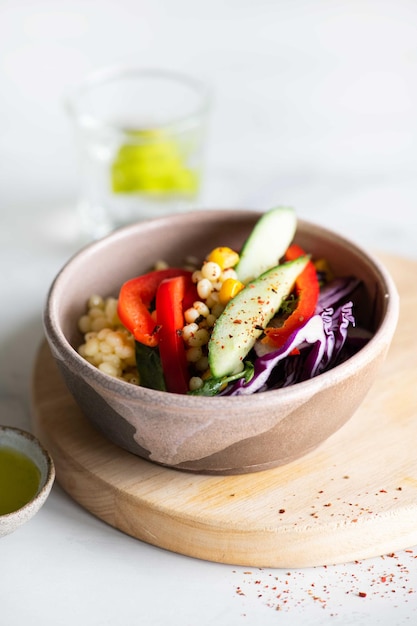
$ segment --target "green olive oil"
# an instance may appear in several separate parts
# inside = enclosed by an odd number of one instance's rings
[[[0,447],[0,516],[17,510],[29,502],[36,494],[38,490],[40,481],[40,472],[34,462],[25,455],[15,449],[8,447]]]

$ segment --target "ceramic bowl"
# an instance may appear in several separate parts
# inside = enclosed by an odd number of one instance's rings
[[[35,437],[30,433],[15,427],[7,426],[0,426],[0,448],[10,448],[24,455],[35,464],[38,469],[40,474],[39,486],[35,496],[20,508],[12,512],[0,515],[0,537],[11,533],[28,521],[38,512],[45,502],[51,490],[55,477],[55,470],[53,461],[49,454]]]
[[[263,470],[293,461],[314,449],[336,431],[352,416],[368,391],[386,354],[395,330],[398,314],[398,296],[393,282],[384,267],[367,252],[335,233],[313,224],[299,220],[295,241],[314,256],[327,258],[336,274],[354,274],[363,281],[363,293],[356,309],[358,323],[372,330],[374,337],[355,356],[337,367],[310,380],[283,389],[246,396],[226,397],[197,397],[157,391],[139,387],[112,378],[93,367],[77,354],[76,348],[81,342],[76,322],[85,309],[87,299],[94,293],[117,296],[121,283],[147,270],[159,259],[164,259],[172,265],[182,263],[187,253],[202,258],[215,246],[226,245],[238,250],[259,217],[259,212],[238,210],[212,210],[177,215],[128,226],[82,249],[62,269],[52,284],[46,303],[44,319],[46,335],[53,355],[71,392],[87,418],[111,441],[134,454],[164,466],[201,473],[235,474]]]

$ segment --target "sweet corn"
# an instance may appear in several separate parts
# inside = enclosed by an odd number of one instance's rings
[[[237,279],[229,278],[224,281],[221,287],[219,293],[219,300],[221,304],[225,305],[233,298],[243,289],[245,285]]]
[[[314,265],[316,269],[317,272],[323,276],[324,280],[324,282],[328,282],[334,278],[334,276],[332,272],[329,264],[326,259],[318,259],[314,261]]]
[[[222,270],[236,266],[239,260],[239,254],[230,248],[225,246],[214,248],[207,257],[207,262],[213,262],[219,265]]]

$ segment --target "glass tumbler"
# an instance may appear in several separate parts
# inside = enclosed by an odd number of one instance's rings
[[[82,231],[91,238],[96,239],[119,227],[137,221],[192,209],[197,201],[202,179],[202,170],[209,103],[208,88],[202,81],[184,74],[160,69],[145,69],[133,67],[115,67],[101,70],[86,79],[67,100],[66,105],[74,128],[80,164],[81,189],[78,205]]]

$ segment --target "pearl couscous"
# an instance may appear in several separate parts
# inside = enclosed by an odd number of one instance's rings
[[[229,265],[238,263],[239,255],[230,249],[223,247],[213,250],[199,268],[195,259],[187,259],[185,268],[193,270],[192,279],[196,286],[199,298],[184,313],[185,324],[182,330],[182,336],[186,350],[186,357],[190,367],[190,381],[189,386],[191,391],[201,387],[204,379],[210,376],[208,361],[207,347],[212,329],[216,320],[223,311],[229,299],[243,286],[239,283],[235,270]],[[87,302],[86,311],[79,319],[78,326],[83,335],[83,342],[78,348],[79,354],[99,369],[107,374],[140,385],[139,375],[136,367],[135,342],[133,335],[122,325],[117,313],[118,299],[110,297],[105,299],[99,295],[92,295]],[[169,266],[161,259],[154,266],[155,270],[165,269]]]
[[[86,313],[79,318],[78,326],[83,335],[83,342],[78,349],[79,354],[97,368],[109,375],[125,380],[134,384],[139,384],[139,379],[136,367],[134,336],[122,326],[117,314],[117,298],[103,298],[99,295],[92,295],[88,300]]]

